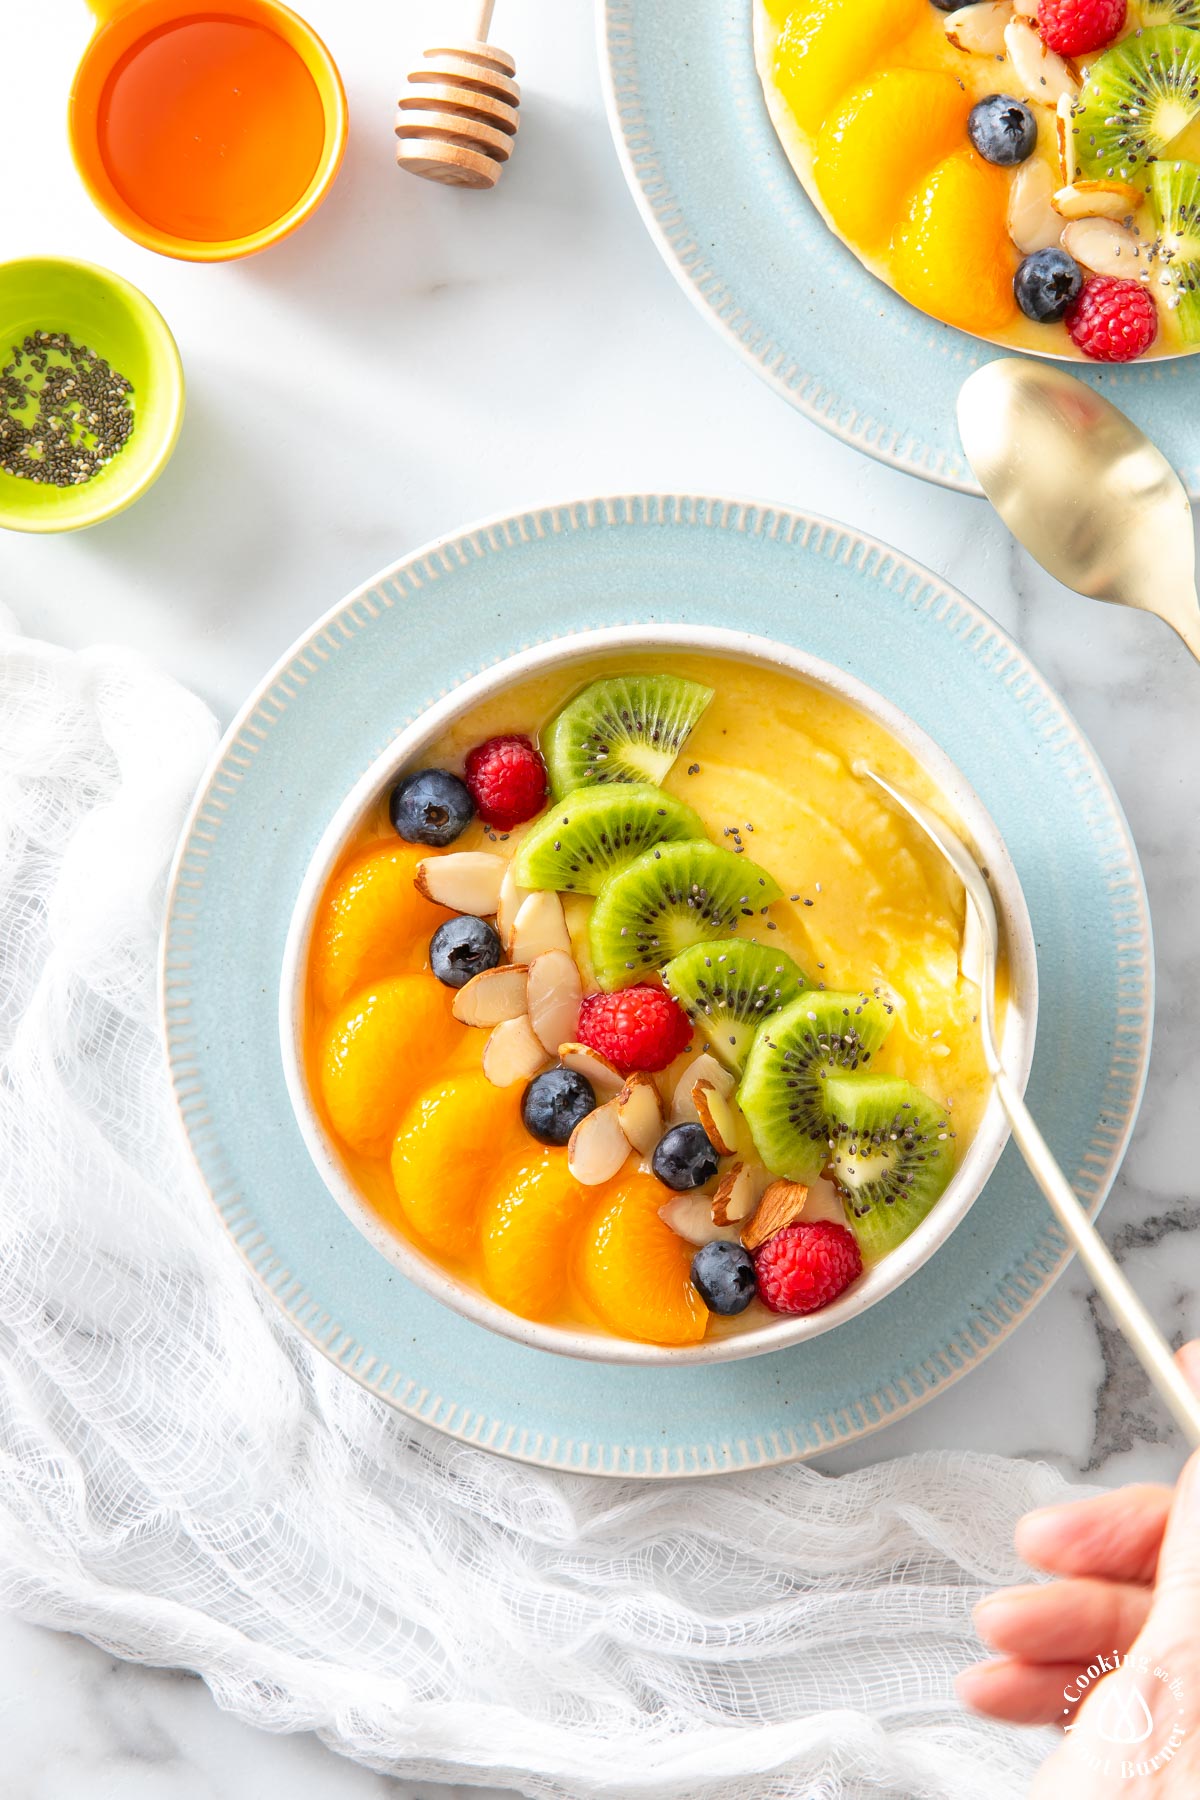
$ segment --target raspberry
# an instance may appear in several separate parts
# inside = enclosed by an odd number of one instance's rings
[[[849,1229],[830,1221],[805,1222],[801,1219],[785,1227],[757,1250],[755,1260],[759,1296],[768,1308],[778,1313],[807,1314],[828,1306],[862,1273],[863,1263],[857,1241]]]
[[[1043,41],[1048,48],[1065,57],[1101,49],[1113,42],[1126,24],[1127,0],[1039,0],[1037,22]]]
[[[579,1041],[606,1057],[623,1075],[636,1070],[654,1072],[666,1068],[689,1044],[692,1029],[686,1015],[663,989],[644,985],[612,993],[600,993],[586,997],[581,1004],[577,1033]]]
[[[1107,278],[1093,278],[1086,281],[1079,297],[1065,315],[1065,323],[1073,341],[1088,356],[1100,362],[1123,363],[1141,356],[1154,342],[1159,327],[1154,298],[1138,281]]]
[[[495,829],[507,830],[530,819],[541,810],[547,795],[546,765],[529,739],[522,736],[502,736],[491,739],[471,750],[466,759],[465,779],[481,820]]]

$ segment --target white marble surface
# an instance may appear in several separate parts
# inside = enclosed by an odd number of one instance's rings
[[[1175,1340],[1200,1332],[1197,1268],[1200,1210],[1185,1130],[1195,1111],[1195,1026],[1189,1009],[1200,979],[1194,896],[1200,889],[1197,705],[1200,673],[1164,628],[1074,599],[1034,570],[981,503],[918,484],[829,439],[771,395],[685,303],[643,231],[611,151],[600,98],[591,10],[584,0],[499,0],[496,37],[516,54],[526,99],[520,147],[501,189],[492,196],[452,194],[399,176],[391,165],[391,113],[398,78],[422,30],[417,12],[381,0],[306,0],[346,74],[354,128],[344,172],[324,211],[290,242],[247,264],[205,269],[163,262],[120,238],[89,208],[70,167],[62,125],[69,75],[88,28],[81,0],[9,0],[4,16],[4,61],[21,73],[0,110],[0,257],[42,250],[92,257],[131,277],[160,305],[179,338],[189,378],[189,415],[174,463],[147,500],[104,528],[64,540],[8,537],[0,544],[0,595],[28,631],[71,645],[110,639],[139,646],[229,715],[254,679],[316,614],[404,550],[476,516],[588,492],[649,487],[754,495],[829,512],[892,542],[971,594],[1015,634],[1070,703],[1110,769],[1143,854],[1156,924],[1160,996],[1154,1064],[1142,1124],[1103,1223],[1134,1281]],[[350,1767],[312,1741],[266,1738],[219,1715],[198,1680],[116,1664],[90,1646],[0,1620],[0,1734],[10,1800],[183,1800],[433,1795]],[[827,1461],[831,1470],[934,1445],[1040,1456],[1104,1482],[1173,1474],[1181,1456],[1135,1367],[1073,1268],[1027,1324],[975,1374],[911,1418]]]

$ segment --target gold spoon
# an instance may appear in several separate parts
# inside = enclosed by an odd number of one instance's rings
[[[1082,595],[1156,614],[1171,626],[1200,660],[1200,607],[1195,584],[1195,542],[1190,501],[1177,475],[1160,451],[1130,419],[1092,389],[1053,365],[1024,358],[1001,358],[983,366],[965,381],[958,399],[959,430],[967,459],[989,500],[1015,536],[1054,577]]]
[[[981,959],[979,1022],[986,1065],[1021,1154],[1061,1226],[1153,1385],[1192,1448],[1200,1447],[1200,1399],[1183,1376],[1164,1337],[1116,1263],[1060,1167],[1003,1064],[996,1034],[995,988],[999,940],[998,922],[990,889],[974,855],[943,819],[864,762],[855,764],[854,773],[875,783],[926,835],[961,880],[980,929]]]

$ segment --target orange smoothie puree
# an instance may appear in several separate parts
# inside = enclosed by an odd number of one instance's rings
[[[421,861],[467,850],[512,856],[529,826],[498,835],[475,819],[447,851],[404,842],[391,827],[386,794],[350,844],[324,895],[313,934],[307,977],[307,1064],[313,1098],[360,1191],[383,1221],[444,1267],[522,1317],[680,1346],[739,1325],[707,1314],[688,1278],[694,1248],[658,1217],[671,1194],[633,1152],[612,1181],[585,1188],[568,1173],[566,1151],[535,1142],[521,1123],[523,1082],[496,1088],[481,1070],[488,1033],[452,1016],[455,994],[430,973],[430,937],[451,914],[418,892],[413,879]],[[979,993],[958,971],[964,908],[962,893],[922,834],[851,770],[860,757],[936,806],[940,798],[906,749],[854,707],[791,675],[735,661],[655,651],[654,669],[710,686],[715,693],[661,787],[698,812],[714,845],[728,847],[731,827],[783,888],[766,915],[741,931],[790,954],[816,987],[888,990],[896,1003],[893,1028],[871,1068],[907,1079],[948,1108],[960,1160],[980,1121],[989,1091],[976,1022]],[[461,772],[468,749],[500,733],[537,736],[565,703],[599,675],[646,672],[645,654],[612,656],[519,683],[462,719],[422,755],[419,766]],[[588,895],[563,895],[573,954],[589,991]],[[706,1046],[700,1039],[657,1078],[666,1106],[682,1070]],[[760,1324],[766,1316],[756,1299],[745,1317]]]

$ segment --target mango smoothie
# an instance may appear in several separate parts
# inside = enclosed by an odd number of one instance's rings
[[[1117,362],[1184,353],[1200,344],[1200,8],[1187,0],[1003,0],[955,6],[942,0],[754,0],[755,54],[767,106],[781,144],[814,206],[865,266],[915,306],[950,325],[1008,347],[1081,360]]]
[[[655,652],[653,669],[623,653],[517,683],[456,722],[369,816],[329,881],[314,928],[307,975],[307,1066],[313,1098],[361,1193],[390,1228],[518,1316],[672,1346],[827,1304],[905,1237],[937,1202],[980,1122],[989,1090],[976,1023],[978,991],[960,971],[964,897],[927,841],[852,766],[863,758],[937,808],[940,798],[908,751],[855,707],[790,674],[723,658]]]

